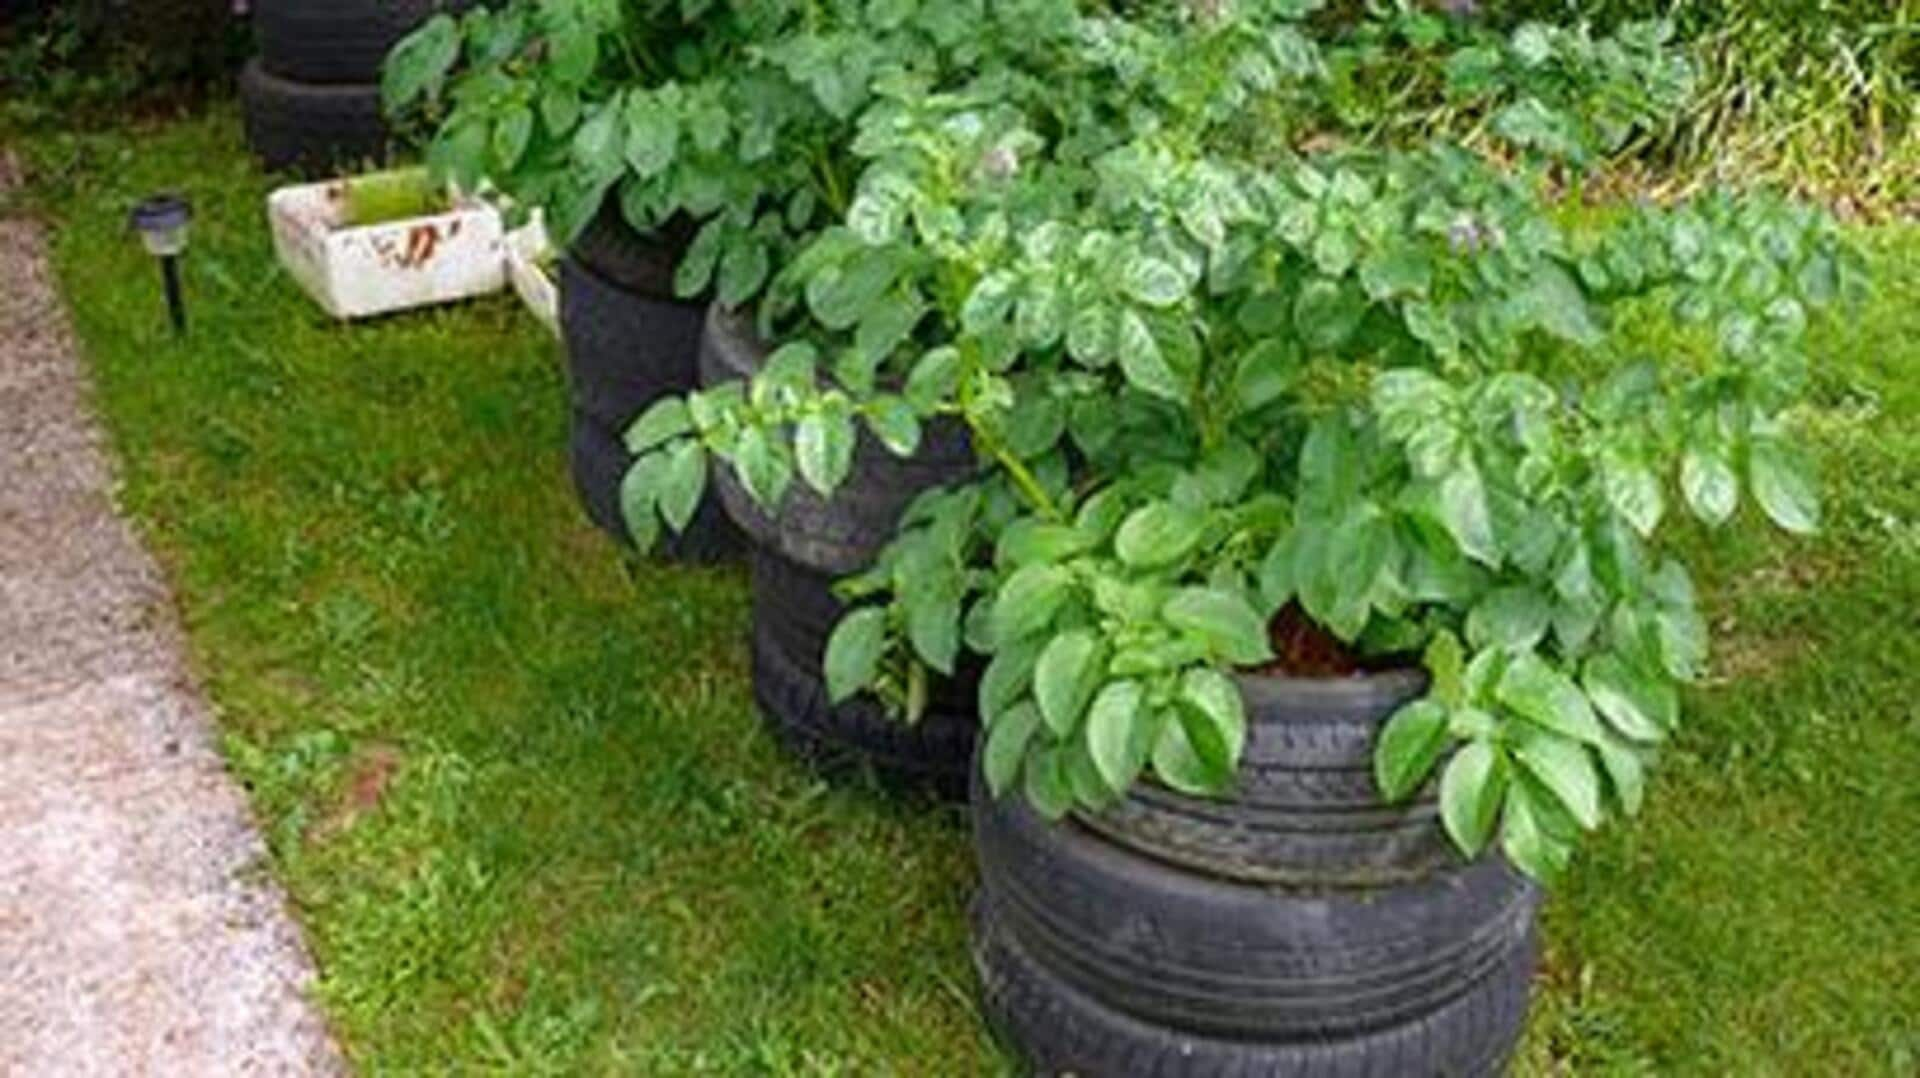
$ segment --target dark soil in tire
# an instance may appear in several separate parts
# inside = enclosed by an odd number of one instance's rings
[[[570,439],[570,471],[579,500],[589,520],[619,544],[631,547],[632,541],[621,506],[621,485],[633,459],[621,437],[591,417],[574,411]],[[701,564],[736,560],[742,552],[742,537],[727,518],[716,499],[706,498],[685,531],[678,534],[663,529],[657,552],[665,560]]]
[[[975,903],[973,954],[986,1016],[1038,1075],[1083,1078],[1286,1078],[1494,1078],[1503,1073],[1525,1020],[1536,947],[1530,935],[1494,970],[1441,1009],[1402,1024],[1350,1037],[1277,1043],[1202,1035],[1145,1022],[1106,1006],[1056,976],[1003,930],[990,903]]]
[[[1222,800],[1186,796],[1149,780],[1138,784],[1114,809],[1085,817],[1085,824],[1116,842],[1159,859],[1225,878],[1273,884],[1321,887],[1373,887],[1420,879],[1458,862],[1439,822],[1437,804],[1431,787],[1400,805],[1385,804],[1373,778],[1374,745],[1382,725],[1399,707],[1424,693],[1427,681],[1419,670],[1400,670],[1324,680],[1245,676],[1239,679],[1248,717],[1248,738],[1233,798]]]
[[[252,17],[264,70],[287,80],[328,85],[378,83],[386,55],[400,39],[438,12],[458,13],[476,5],[474,0],[253,0]]]
[[[889,715],[879,701],[865,696],[831,705],[821,669],[826,640],[844,608],[832,591],[830,577],[757,549],[752,559],[753,617],[752,675],[756,702],[775,737],[793,753],[828,772],[867,768],[890,784],[920,787],[952,800],[965,799],[977,726],[975,715],[977,672],[965,667],[957,678],[935,682],[927,715],[913,725]]]
[[[1050,826],[1015,794],[996,802],[976,784],[974,816],[984,899],[995,914],[996,926],[1057,978],[1109,1008],[1146,1022],[1192,1033],[1278,1042],[1353,1036],[1399,1025],[1444,1008],[1509,961],[1531,930],[1539,902],[1538,889],[1495,856],[1417,882],[1389,888],[1301,892],[1221,880],[1162,863],[1114,844],[1070,820]]]
[[[954,420],[925,424],[919,450],[910,458],[895,457],[863,428],[859,431],[851,474],[832,499],[824,499],[803,483],[794,483],[776,513],[765,512],[749,496],[729,468],[721,468],[716,482],[726,510],[756,544],[794,563],[838,576],[865,570],[890,539],[905,508],[924,491],[967,478],[978,467],[965,427]],[[700,380],[706,386],[752,376],[762,366],[768,351],[744,319],[715,305],[711,308],[700,352]]]
[[[267,73],[256,59],[243,68],[240,80],[245,132],[250,149],[268,170],[297,172],[309,176],[333,175],[349,165],[386,160],[390,139],[381,114],[379,88],[372,85],[317,85],[294,82]]]

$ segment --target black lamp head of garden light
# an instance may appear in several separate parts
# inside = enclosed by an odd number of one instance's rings
[[[160,262],[170,319],[176,333],[185,333],[187,323],[177,260],[187,247],[192,208],[186,199],[176,194],[164,193],[147,198],[134,207],[130,216],[131,225],[139,234],[145,249]]]

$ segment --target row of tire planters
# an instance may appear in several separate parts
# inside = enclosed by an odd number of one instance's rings
[[[930,686],[928,711],[912,725],[888,715],[882,703],[865,696],[832,705],[822,671],[827,640],[846,609],[832,587],[837,579],[870,567],[891,536],[905,508],[922,492],[968,477],[978,467],[964,425],[950,419],[926,424],[918,451],[907,459],[895,456],[864,430],[860,431],[847,481],[830,500],[795,482],[775,513],[762,511],[728,468],[717,469],[714,483],[722,503],[750,543],[753,607],[752,678],[756,701],[775,738],[798,756],[828,771],[866,769],[890,784],[920,789],[956,799],[966,796],[977,724],[977,669],[966,668]],[[710,309],[700,357],[701,382],[708,386],[754,376],[770,353],[746,318],[715,305]]]
[[[621,505],[621,486],[633,461],[622,434],[645,409],[665,395],[686,393],[696,387],[705,305],[675,299],[674,270],[692,236],[692,226],[673,224],[655,234],[643,234],[627,224],[616,199],[609,199],[573,242],[560,267],[560,322],[568,369],[570,409],[570,468],[575,487],[589,520],[619,543],[632,545]],[[708,564],[737,558],[745,549],[742,539],[710,493],[684,531],[664,533],[660,556],[673,561]]]
[[[391,136],[382,113],[379,82],[382,62],[400,39],[438,12],[458,13],[476,5],[480,0],[253,0],[252,17],[259,51],[241,73],[240,88],[248,146],[267,168],[318,177],[335,174],[345,166],[386,160]]]
[[[1448,847],[1431,789],[1408,805],[1388,806],[1378,795],[1371,776],[1373,742],[1388,715],[1424,690],[1424,674],[1395,672],[1332,680],[1244,677],[1249,737],[1234,799],[1201,801],[1146,782],[1106,812],[1047,823],[1015,793],[997,801],[978,786],[973,809],[982,884],[973,909],[974,955],[988,1017],[1041,1074],[1225,1076],[1473,1076],[1501,1074],[1522,1029],[1536,956],[1537,888],[1494,853],[1464,864]]]

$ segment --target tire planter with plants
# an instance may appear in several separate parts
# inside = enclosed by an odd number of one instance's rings
[[[757,703],[776,738],[806,759],[832,769],[858,764],[887,780],[926,787],[953,797],[964,796],[976,732],[976,676],[964,666],[954,679],[934,682],[929,712],[913,725],[903,724],[869,696],[831,705],[821,664],[827,640],[845,609],[832,590],[836,578],[868,568],[892,534],[901,514],[919,493],[971,475],[977,465],[964,426],[945,422],[926,425],[919,451],[907,459],[894,456],[863,430],[858,437],[849,479],[830,500],[795,482],[775,514],[761,510],[727,467],[715,470],[720,501],[751,543],[754,601],[753,676]],[[700,352],[700,380],[707,385],[753,377],[769,354],[744,317],[712,306]]]
[[[1448,851],[1430,799],[1390,806],[1371,789],[1372,738],[1396,707],[1425,690],[1417,673],[1388,673],[1333,680],[1244,677],[1249,736],[1235,799],[1206,802],[1144,780],[1114,808],[1048,824],[1017,794],[998,799],[976,789],[974,815],[982,882],[974,913],[974,951],[988,1014],[1042,1074],[1299,1074],[1490,1075],[1499,1074],[1521,1031],[1534,961],[1538,888],[1494,853],[1466,865]]]
[[[662,396],[687,392],[695,387],[704,309],[672,298],[671,269],[677,253],[664,243],[650,243],[619,219],[617,205],[610,202],[570,250],[560,269],[560,325],[567,358],[572,428],[570,453],[573,478],[582,504],[592,522],[623,545],[632,543],[621,507],[621,484],[633,460],[621,435],[637,416]],[[660,552],[670,560],[704,563],[728,560],[741,552],[740,536],[710,494],[684,532],[667,534]]]
[[[776,738],[791,752],[830,771],[867,765],[880,775],[958,800],[966,796],[969,762],[975,738],[975,680],[970,676],[935,681],[926,715],[911,725],[888,716],[878,701],[862,695],[837,706],[831,703],[821,672],[829,636],[846,609],[832,591],[833,575],[796,564],[777,552],[756,548],[752,555],[753,628],[751,666],[755,700]]]

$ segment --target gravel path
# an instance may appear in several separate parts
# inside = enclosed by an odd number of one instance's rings
[[[166,583],[112,503],[114,477],[102,434],[89,413],[83,375],[36,223],[0,218],[0,1076],[336,1074],[344,1067],[306,993],[314,973],[283,896],[259,868],[264,851],[243,797],[216,752],[211,712],[186,669]],[[0,150],[0,195],[13,174]]]

